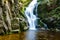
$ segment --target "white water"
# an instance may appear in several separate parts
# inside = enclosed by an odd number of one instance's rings
[[[36,30],[35,26],[36,28],[36,21],[37,17],[36,14],[35,16],[33,12],[35,7],[37,6],[37,0],[32,0],[32,1],[28,6],[25,11],[25,14],[27,18],[29,25],[29,30]]]

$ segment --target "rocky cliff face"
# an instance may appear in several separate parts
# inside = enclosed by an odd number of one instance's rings
[[[60,9],[59,2],[58,1],[60,0],[56,0],[54,1],[50,1],[51,4],[49,5],[47,5],[47,3],[42,4],[42,3],[38,5],[38,16],[41,20],[43,22],[47,24],[48,26],[48,28],[56,28],[60,29],[60,15],[59,17],[60,13]]]
[[[21,4],[18,3],[20,3],[19,0],[0,0],[0,34],[3,33],[4,34],[8,34],[13,32],[16,31],[20,32],[21,31],[21,27],[23,27],[23,31],[25,29],[27,29],[27,24],[25,23],[27,23],[24,17],[24,16],[20,10],[22,9],[20,9],[21,7],[20,8]],[[22,26],[20,26],[21,24]],[[25,25],[23,25],[23,24],[24,24]]]

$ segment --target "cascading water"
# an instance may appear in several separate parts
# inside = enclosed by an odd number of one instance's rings
[[[32,0],[32,1],[28,6],[25,11],[25,14],[29,24],[29,29],[32,30],[36,30],[36,27],[35,29],[36,25],[37,17],[33,12],[35,8],[36,6],[37,8],[37,0]]]

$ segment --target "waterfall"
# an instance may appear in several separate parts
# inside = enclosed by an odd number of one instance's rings
[[[37,0],[32,0],[32,1],[28,6],[25,11],[25,15],[28,21],[29,27],[28,25],[30,31],[31,30],[36,30],[36,27],[35,29],[36,25],[37,17],[34,13],[33,11],[35,10],[33,9],[37,7]]]

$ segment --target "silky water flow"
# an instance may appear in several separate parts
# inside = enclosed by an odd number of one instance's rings
[[[32,2],[28,5],[28,7],[26,8],[26,10],[25,10],[25,14],[28,21],[28,24],[29,24],[28,27],[29,27],[29,30],[36,30],[36,25],[38,24],[36,22],[37,21],[37,16],[34,14],[34,9],[37,8],[38,3],[37,3],[37,0],[32,0]],[[38,11],[36,10],[36,11]],[[36,13],[37,13],[37,12]]]

